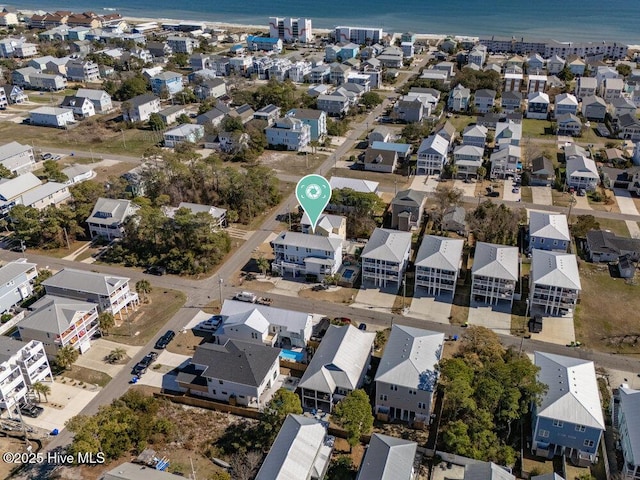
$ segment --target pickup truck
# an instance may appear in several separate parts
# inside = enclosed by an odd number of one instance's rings
[[[236,294],[233,298],[234,300],[246,302],[251,303],[255,303],[258,299],[258,297],[254,294],[250,292],[244,292],[244,291]]]

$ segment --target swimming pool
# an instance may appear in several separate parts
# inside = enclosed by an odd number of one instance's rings
[[[352,277],[354,273],[354,270],[350,269],[345,269],[342,275],[342,276],[345,280],[349,281]]]
[[[282,349],[279,356],[285,360],[295,362],[301,362],[304,358],[304,353],[302,352],[298,352],[290,350]]]

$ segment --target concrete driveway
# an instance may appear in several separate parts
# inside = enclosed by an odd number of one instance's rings
[[[551,188],[543,186],[533,186],[529,188],[531,188],[532,196],[533,203],[537,205],[549,205],[549,206],[553,205]]]
[[[406,316],[425,320],[434,321],[445,324],[450,324],[449,316],[451,315],[451,308],[453,299],[451,295],[430,296],[424,295],[420,295],[420,288],[414,293],[409,310]]]
[[[531,333],[531,339],[542,341],[563,345],[567,345],[575,341],[575,337],[574,316],[573,312],[560,316],[550,316],[544,315],[544,310],[534,306],[531,312],[531,316],[541,315],[543,319],[543,328],[541,333]]]
[[[467,322],[471,325],[476,325],[488,328],[500,334],[511,334],[511,308],[510,304],[505,302],[502,304],[494,305],[472,302],[470,306]]]
[[[350,305],[351,307],[371,310],[372,309],[386,312],[390,312],[394,305],[397,295],[398,290],[396,286],[389,288],[379,288],[364,284],[363,285],[356,296],[354,303]],[[409,305],[410,299],[406,299],[406,305]]]
[[[614,189],[615,198],[622,214],[629,214],[638,215],[639,213],[631,195],[627,190],[619,189]],[[640,238],[640,229],[637,222],[627,220],[625,222],[632,238]]]
[[[410,188],[416,190],[428,193],[432,193],[436,191],[438,184],[437,177],[433,176],[416,175],[413,180]]]
[[[583,209],[592,210],[592,208],[588,201],[588,197],[586,195],[584,196],[580,196],[574,193],[573,198],[575,199],[576,203],[575,202],[574,208],[579,209]]]
[[[105,361],[105,357],[112,351],[118,348],[126,350],[128,356],[132,358],[140,351],[141,347],[127,345],[108,340],[103,337],[92,342],[92,347],[83,354],[79,356],[76,365],[106,373],[113,378],[127,365],[121,364],[110,364]]]
[[[180,389],[176,381],[177,375],[177,369],[186,367],[192,358],[186,355],[172,353],[164,350],[158,357],[154,365],[143,374],[137,384],[148,385],[167,390],[179,391]],[[152,368],[157,365],[161,366],[158,368]]]
[[[518,193],[513,193],[512,188],[513,190],[513,179],[504,179],[504,186],[503,201],[509,201],[518,202],[521,198],[520,189],[518,189]]]
[[[454,180],[454,188],[457,188],[463,191],[463,196],[468,197],[475,197],[476,186],[475,182],[470,183],[466,183],[462,180]]]

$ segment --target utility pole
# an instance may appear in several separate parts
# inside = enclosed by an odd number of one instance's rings
[[[220,276],[219,281],[219,292],[220,304],[220,308],[222,308],[223,301],[222,290],[222,286],[224,281]]]
[[[65,238],[67,245],[68,250],[70,250],[71,249],[70,244],[66,227],[63,227],[63,230]]]

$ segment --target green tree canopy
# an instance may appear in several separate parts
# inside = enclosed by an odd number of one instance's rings
[[[524,209],[512,210],[503,204],[497,204],[487,199],[475,209],[467,214],[467,221],[470,230],[478,242],[479,241],[507,245],[516,245],[518,236],[519,227],[526,219],[526,212]]]
[[[575,237],[580,238],[586,238],[586,234],[591,230],[600,230],[600,224],[593,215],[579,215],[575,223],[570,226],[572,232]]]
[[[59,163],[54,160],[46,160],[43,164],[44,172],[48,180],[51,181],[63,183],[69,180],[66,174],[63,173]]]
[[[370,433],[373,427],[374,418],[372,412],[369,397],[363,389],[358,389],[351,392],[342,400],[337,404],[333,411],[333,419],[343,428],[347,431],[349,445],[353,447],[359,443],[361,435],[365,435]]]
[[[295,393],[285,389],[281,388],[274,395],[270,401],[266,405],[261,418],[261,427],[269,440],[264,444],[271,444],[280,429],[288,414],[302,414],[303,410],[301,404],[300,397]]]
[[[150,90],[150,85],[140,73],[123,81],[120,87],[115,93],[114,98],[119,101],[124,101],[129,100],[134,97],[146,93]]]
[[[365,107],[370,108],[376,107],[382,103],[383,99],[378,93],[373,91],[370,91],[363,94],[360,101]]]
[[[166,128],[166,124],[162,118],[159,114],[154,112],[150,116],[148,122],[149,127],[154,131],[162,131]]]

